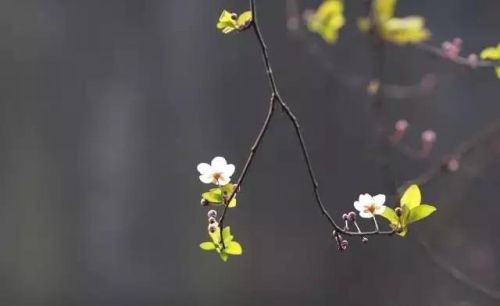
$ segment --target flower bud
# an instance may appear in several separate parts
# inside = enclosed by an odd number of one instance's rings
[[[348,220],[348,216],[345,212],[342,216],[343,221],[344,220]]]
[[[217,230],[218,226],[218,224],[214,223],[215,224],[211,224],[208,226],[208,230],[210,233],[214,233]]]
[[[236,20],[237,20],[238,16],[236,13],[232,13],[231,15],[231,19]]]
[[[202,198],[200,202],[201,205],[204,206],[208,206],[209,204],[209,203],[206,199]]]
[[[434,144],[436,140],[436,133],[432,130],[426,130],[422,133],[421,137],[422,143],[422,147],[420,153],[421,157],[428,157],[432,150]]]
[[[209,224],[213,224],[217,222],[215,218],[214,217],[210,217],[208,220],[208,221]]]
[[[400,217],[402,214],[402,209],[400,207],[396,207],[398,208],[395,208],[395,212],[398,217]]]
[[[436,133],[432,130],[425,130],[422,134],[421,136],[424,143],[434,143],[436,140]]]
[[[362,243],[366,243],[364,244],[368,243],[368,238],[366,237],[362,237]]]
[[[460,163],[458,159],[456,158],[452,158],[447,162],[446,169],[450,172],[454,172],[458,171],[460,167]]]
[[[446,41],[442,43],[441,50],[442,56],[452,60],[454,60],[459,56],[461,49],[461,45],[462,43],[460,39],[454,39],[453,42]]]
[[[209,210],[207,214],[208,218],[212,218],[210,217],[216,218],[217,216],[217,212],[214,210]]]
[[[473,54],[469,54],[469,57],[468,55],[467,60],[471,68],[477,68],[477,67],[479,63],[479,56],[477,54],[471,53]]]
[[[354,211],[350,211],[352,212],[349,212],[348,217],[349,221],[353,222],[354,221],[356,220],[357,215]]]
[[[346,250],[349,244],[347,240],[342,240],[340,244],[340,248],[343,250]]]
[[[402,140],[404,137],[407,129],[409,125],[408,121],[403,119],[401,119],[397,121],[394,126],[394,131],[392,137],[391,135],[391,140],[394,142],[398,142]]]
[[[395,130],[398,132],[405,132],[409,125],[408,121],[403,119],[399,120],[395,123]]]
[[[458,47],[459,48],[461,48],[463,44],[463,40],[461,38],[457,37],[452,40],[452,44]]]

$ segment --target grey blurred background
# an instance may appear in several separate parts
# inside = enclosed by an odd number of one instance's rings
[[[206,211],[198,204],[205,187],[198,179],[196,165],[220,154],[241,169],[266,112],[269,93],[256,40],[251,32],[225,36],[215,30],[215,23],[223,7],[237,12],[247,8],[247,0],[182,1],[108,0],[4,0],[0,2],[0,305],[301,305],[442,306],[500,305],[500,222],[498,146],[490,146],[499,135],[462,159],[459,173],[440,176],[423,187],[424,199],[439,206],[436,215],[412,227],[409,238],[373,238],[366,246],[353,239],[348,253],[338,253],[328,225],[317,210],[296,139],[285,116],[277,114],[239,198],[239,207],[229,213],[227,221],[246,250],[244,255],[223,264],[216,255],[202,252],[197,245],[206,239]],[[258,1],[261,25],[271,51],[271,58],[282,94],[300,118],[328,209],[339,219],[360,193],[390,193],[379,164],[380,152],[374,131],[377,124],[387,128],[403,117],[411,122],[407,143],[418,147],[421,131],[430,127],[438,133],[438,142],[428,161],[413,161],[394,151],[389,156],[398,184],[417,176],[500,115],[500,82],[490,69],[472,71],[434,58],[415,49],[391,47],[387,50],[386,81],[406,85],[418,82],[424,74],[434,73],[439,85],[431,95],[409,99],[385,99],[382,121],[374,114],[364,88],[352,88],[341,81],[346,75],[371,76],[371,55],[367,37],[357,31],[354,20],[364,14],[361,1],[346,1],[348,21],[338,44],[330,48],[312,34],[301,40],[286,31],[285,1]],[[466,54],[500,42],[500,2],[496,0],[463,0],[421,1],[401,0],[397,15],[420,14],[426,16],[435,46],[458,35],[464,39]],[[299,1],[300,9],[316,7],[321,1]],[[311,55],[311,45],[328,59]]]

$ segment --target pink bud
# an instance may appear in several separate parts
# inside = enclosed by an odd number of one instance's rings
[[[477,67],[479,63],[479,58],[477,54],[472,53],[471,55],[470,53],[467,59],[467,60],[469,64],[472,68],[477,68]]]
[[[461,49],[461,48],[463,44],[463,40],[461,38],[457,37],[453,39],[452,42],[452,43],[460,49]]]
[[[432,130],[426,130],[421,134],[422,145],[420,153],[420,157],[425,158],[429,155],[432,150],[434,144],[436,140],[436,133]]]
[[[399,120],[395,123],[395,130],[399,132],[405,132],[409,125],[408,121],[403,119]]]
[[[422,142],[427,143],[431,143],[431,144],[435,142],[437,137],[435,132],[432,130],[425,130],[422,134],[421,136]]]
[[[455,172],[459,170],[460,164],[459,160],[456,158],[451,158],[447,163],[447,170],[451,172]]]
[[[394,126],[394,132],[392,136],[389,138],[394,142],[398,142],[402,140],[404,138],[405,134],[406,131],[409,125],[408,121],[403,119],[401,119],[397,121]]]
[[[443,56],[444,57],[452,60],[456,59],[459,55],[460,51],[460,46],[448,41],[444,41],[446,42],[443,42],[441,48],[441,52]]]

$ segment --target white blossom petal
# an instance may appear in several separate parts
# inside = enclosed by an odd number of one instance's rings
[[[222,157],[215,157],[211,162],[212,171],[217,172],[223,172],[224,168],[226,167],[227,163],[226,159]]]
[[[381,215],[384,211],[386,207],[387,206],[381,205],[380,206],[376,206],[374,213],[374,214],[379,215]]]
[[[199,165],[198,163],[197,170],[198,170],[200,174],[206,174],[211,172],[212,170],[211,166],[209,164],[205,163],[200,163]]]
[[[227,166],[226,164],[225,170],[223,174],[229,178],[234,174],[235,170],[235,166],[232,164],[228,164]]]
[[[359,202],[363,205],[369,204],[373,202],[373,199],[371,195],[366,193],[367,194],[363,194],[359,196]]]
[[[220,176],[222,177],[219,177],[218,181],[219,185],[223,186],[229,183],[230,182],[230,178],[225,176]]]
[[[204,184],[208,184],[213,183],[213,179],[214,180],[212,175],[210,174],[201,174],[199,178],[201,182],[206,183]]]
[[[359,211],[363,211],[364,209],[364,205],[362,205],[359,201],[355,201],[354,204],[355,209]]]
[[[361,211],[359,214],[360,217],[365,218],[372,218],[373,216],[373,214],[368,211]]]
[[[386,198],[387,197],[383,194],[379,194],[373,197],[373,202],[379,206],[384,205]]]

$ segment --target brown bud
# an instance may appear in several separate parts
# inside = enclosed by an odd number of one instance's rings
[[[218,226],[218,224],[210,224],[208,227],[208,231],[211,233],[213,233],[217,230]]]

